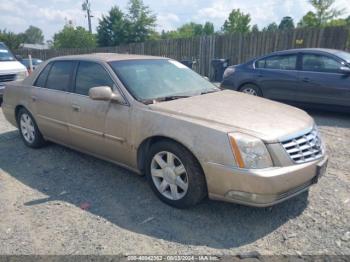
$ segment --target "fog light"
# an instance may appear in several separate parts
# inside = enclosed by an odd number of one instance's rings
[[[227,198],[229,198],[235,200],[246,202],[256,203],[265,204],[275,202],[273,201],[277,200],[277,196],[275,195],[256,194],[252,193],[237,191],[230,191],[225,194],[226,199]]]
[[[238,191],[230,191],[226,193],[226,197],[232,198],[233,199],[246,201],[251,202],[256,200],[258,196],[258,195],[251,193],[244,192]]]

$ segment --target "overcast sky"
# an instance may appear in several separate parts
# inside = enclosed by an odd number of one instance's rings
[[[191,21],[202,23],[209,21],[213,22],[218,31],[230,12],[234,8],[240,8],[243,12],[250,13],[252,20],[251,24],[259,24],[259,29],[274,21],[279,22],[283,16],[292,16],[296,22],[308,11],[312,9],[307,0],[144,0],[144,3],[149,6],[157,16],[157,31],[175,29],[183,23]],[[65,20],[72,20],[74,25],[87,27],[87,20],[84,13],[81,9],[82,0],[0,0],[0,29],[6,29],[17,33],[22,32],[30,25],[36,26],[42,29],[46,40],[51,39],[55,32],[61,30],[65,23]],[[125,11],[127,0],[91,0],[91,7],[93,16],[92,23],[94,31],[102,14],[106,14],[113,5],[117,5]],[[342,8],[346,8],[346,13],[344,16],[350,15],[350,0],[336,0],[335,7]]]

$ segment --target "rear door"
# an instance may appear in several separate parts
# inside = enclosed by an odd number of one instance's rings
[[[284,54],[282,55],[275,55],[267,57],[257,61],[255,65],[259,71],[258,81],[258,85],[261,87],[264,97],[276,100],[280,100],[291,101],[294,99],[294,95],[296,88],[300,85],[299,73],[297,70],[297,66],[298,54]]]
[[[320,104],[327,105],[332,105],[349,106],[350,96],[350,76],[342,73],[340,67],[344,66],[341,61],[332,56],[323,54],[309,53],[303,53],[302,58],[302,70],[300,73],[300,79],[302,84],[299,90],[296,94],[296,100],[299,102]]]
[[[36,116],[36,120],[40,130],[44,136],[52,140],[65,144],[69,143],[68,126],[68,109],[67,93],[71,86],[72,77],[75,66],[75,61],[56,61],[47,65],[36,80],[32,93],[32,104],[33,110]]]

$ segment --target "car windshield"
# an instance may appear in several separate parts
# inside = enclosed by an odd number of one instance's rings
[[[165,98],[177,98],[198,95],[210,92],[218,91],[219,89],[202,77],[184,65],[174,60],[160,59],[149,59],[147,60],[135,60],[115,61],[110,63],[110,64],[117,75],[132,95],[139,101],[154,100]]]
[[[348,62],[346,63],[350,63],[350,53],[342,51],[340,51],[336,53],[335,54],[344,60]]]
[[[12,53],[9,50],[4,44],[0,43],[0,61],[12,61],[16,60]]]

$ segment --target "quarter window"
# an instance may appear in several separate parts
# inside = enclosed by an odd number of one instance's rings
[[[36,81],[34,85],[34,86],[41,87],[45,87],[45,85],[50,69],[52,64],[51,63],[47,65],[46,66],[42,71]]]
[[[64,91],[68,91],[69,89],[70,78],[74,68],[75,64],[75,62],[71,61],[58,61],[53,64],[51,69],[47,80],[46,87],[50,89]]]
[[[304,71],[322,72],[326,72],[335,73],[339,72],[340,68],[343,65],[334,59],[327,56],[322,55],[310,54],[304,54],[303,57],[302,66]]]
[[[76,79],[76,85],[75,92],[78,94],[84,95],[88,95],[89,91],[90,88],[100,86],[108,86],[112,88],[113,86],[113,82],[110,77],[109,75],[104,68],[100,65],[96,63],[90,62],[80,62],[79,65],[77,72]]]
[[[261,60],[256,61],[255,66],[257,68],[265,68],[265,62],[266,60],[265,59],[261,59]]]

